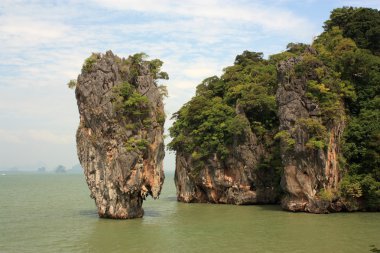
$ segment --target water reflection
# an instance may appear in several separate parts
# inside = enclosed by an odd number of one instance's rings
[[[98,215],[96,211],[96,209],[92,208],[94,209],[83,210],[79,210],[79,215],[83,216],[94,217],[96,217],[94,216],[98,217]]]

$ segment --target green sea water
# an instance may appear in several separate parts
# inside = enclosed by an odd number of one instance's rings
[[[83,175],[28,174],[0,175],[0,252],[171,252],[327,252],[370,252],[380,247],[380,213],[345,213],[322,215],[283,212],[278,206],[243,206],[200,204],[186,204],[176,202],[172,173],[167,175],[162,194],[159,200],[148,199],[144,204],[145,214],[143,218],[131,220],[107,220],[98,218],[93,200],[89,196],[89,192]]]

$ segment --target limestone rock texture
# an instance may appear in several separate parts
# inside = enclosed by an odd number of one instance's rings
[[[283,144],[282,151],[282,160],[284,168],[281,184],[283,189],[286,193],[282,200],[282,206],[285,210],[294,211],[302,211],[314,213],[324,213],[342,211],[345,207],[338,197],[325,198],[322,194],[337,192],[339,183],[342,175],[339,168],[340,140],[345,126],[344,117],[340,120],[336,120],[325,125],[327,132],[327,148],[311,149],[307,147],[307,142],[311,137],[308,131],[296,125],[300,119],[312,119],[318,122],[322,122],[320,108],[318,104],[310,100],[306,94],[307,90],[306,85],[308,80],[312,80],[317,78],[313,73],[309,73],[299,76],[294,75],[294,69],[297,63],[302,61],[302,56],[294,58],[291,58],[280,63],[278,67],[279,83],[279,87],[277,91],[276,98],[279,107],[278,112],[280,123],[280,130],[284,130],[290,133],[290,137],[295,141],[293,148],[286,149]],[[344,114],[343,104],[341,104],[339,114]]]
[[[125,219],[142,217],[144,212],[142,206],[143,201],[149,194],[154,198],[158,198],[164,181],[163,162],[164,155],[163,130],[163,121],[158,119],[164,115],[164,105],[157,85],[147,62],[143,61],[133,65],[125,59],[114,55],[110,50],[103,54],[94,54],[87,59],[81,73],[78,77],[75,91],[80,117],[80,121],[76,136],[78,157],[83,168],[87,183],[97,207],[99,216],[105,218]],[[145,96],[148,101],[148,114],[149,124],[142,124],[141,120],[132,118],[127,114],[119,111],[115,103],[119,99],[116,93],[117,87],[125,82],[130,83],[138,94]],[[138,143],[146,143],[144,148],[138,147]]]
[[[268,155],[268,151],[249,128],[247,128],[243,137],[235,137],[234,144],[227,148],[230,150],[228,157],[223,160],[219,159],[216,155],[209,157],[202,167],[197,168],[191,154],[187,154],[177,151],[176,160],[175,181],[178,201],[189,203],[204,203],[227,204],[245,205],[252,204],[265,204],[276,203],[279,198],[279,193],[273,178],[274,171],[270,170],[263,171],[258,169],[259,160],[264,156]],[[244,117],[244,112],[237,112]]]

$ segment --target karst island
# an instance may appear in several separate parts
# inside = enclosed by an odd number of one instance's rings
[[[380,12],[374,9],[345,7],[333,10],[329,19],[323,24],[324,31],[313,39],[311,44],[289,43],[285,51],[265,57],[261,52],[245,51],[235,57],[234,64],[223,69],[223,75],[206,78],[197,86],[195,96],[171,116],[174,122],[169,131],[168,149],[176,153],[175,168],[175,181],[178,201],[189,203],[206,203],[244,205],[259,204],[280,204],[284,210],[297,212],[324,213],[347,211],[380,211],[380,160],[379,156],[380,108],[379,86],[380,78]],[[80,122],[77,134],[78,157],[84,169],[87,182],[98,209],[99,216],[119,219],[143,217],[142,201],[149,195],[155,198],[159,196],[164,179],[163,162],[165,151],[163,138],[165,118],[163,96],[167,95],[165,87],[157,84],[156,79],[168,79],[168,74],[161,71],[162,61],[157,59],[149,61],[142,52],[122,59],[109,51],[104,54],[95,52],[85,62],[78,78],[69,83],[74,88],[80,115]]]

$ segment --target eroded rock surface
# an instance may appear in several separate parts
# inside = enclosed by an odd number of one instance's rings
[[[344,117],[339,119],[331,120],[328,124],[324,123],[327,133],[326,142],[327,146],[324,148],[308,148],[307,143],[312,136],[307,130],[299,125],[300,120],[312,122],[322,123],[322,117],[319,105],[308,98],[306,94],[308,81],[317,79],[316,75],[310,72],[299,76],[295,75],[295,66],[302,60],[302,56],[284,61],[278,66],[279,80],[280,83],[277,92],[277,100],[279,108],[280,130],[286,130],[294,141],[294,146],[289,148],[283,145],[282,154],[282,158],[284,170],[281,184],[286,194],[282,201],[282,206],[285,210],[296,211],[303,211],[315,213],[324,213],[336,211],[340,211],[345,208],[342,203],[336,195],[338,188],[338,184],[341,178],[338,159],[340,153],[339,142],[345,126]],[[338,114],[344,115],[343,105],[341,102]]]
[[[209,158],[202,167],[197,167],[191,155],[177,152],[176,157],[176,161],[175,182],[177,190],[177,199],[182,202],[193,203],[191,202],[208,203],[235,204],[239,205],[252,204],[265,204],[274,203],[278,200],[279,196],[275,174],[273,168],[266,170],[261,170],[257,167],[261,159],[269,154],[264,146],[252,132],[250,128],[246,128],[243,137],[236,137],[232,146],[228,147],[230,151],[228,157],[224,160],[219,159],[216,154]],[[245,117],[243,112],[239,112],[241,116]]]
[[[78,78],[75,92],[80,116],[80,122],[77,132],[77,153],[84,172],[89,189],[98,209],[99,217],[123,219],[143,217],[142,201],[149,195],[158,199],[164,179],[163,164],[164,153],[163,134],[163,119],[164,111],[162,97],[156,84],[148,63],[144,61],[132,65],[131,61],[117,57],[109,50],[106,54],[93,54],[86,62]],[[134,90],[148,99],[148,104],[145,109],[149,108],[146,121],[142,122],[141,117],[136,119],[129,115],[139,115],[135,112],[139,107],[133,112],[120,111],[115,102],[121,99],[117,94],[117,88],[124,82],[130,83]]]

